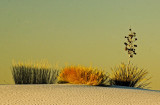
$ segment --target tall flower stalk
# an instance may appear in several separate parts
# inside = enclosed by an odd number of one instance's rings
[[[135,47],[136,47],[138,46],[133,43],[137,40],[136,35],[136,33],[131,31],[133,30],[131,28],[129,29],[130,33],[128,34],[129,35],[124,37],[128,40],[125,42],[124,41],[125,47],[125,51],[127,51],[129,56],[128,60],[128,64],[130,64],[130,58],[133,58],[133,54],[134,55],[138,54],[135,52]]]

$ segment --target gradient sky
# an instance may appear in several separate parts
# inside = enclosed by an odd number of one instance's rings
[[[129,34],[128,30],[130,26],[137,34],[138,41],[135,43],[138,44],[137,53],[138,55],[134,56],[132,62],[139,67],[147,69],[149,71],[149,75],[152,77],[150,87],[155,90],[160,90],[160,64],[159,66],[160,60],[160,28],[159,30],[160,24],[160,5],[159,7],[160,1],[158,0],[78,0],[9,0],[1,0],[0,3],[0,84],[13,84],[11,73],[12,60],[19,61],[28,61],[26,60],[38,61],[43,59],[47,59],[51,64],[59,63],[58,64],[63,67],[65,63],[77,65],[78,64],[88,66],[91,64],[95,67],[101,67],[110,72],[110,68],[123,62],[127,63],[128,57],[127,52],[124,51],[124,44],[125,40],[124,36]]]

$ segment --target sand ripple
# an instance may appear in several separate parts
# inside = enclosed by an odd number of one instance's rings
[[[0,105],[160,105],[160,92],[154,91],[135,89],[120,88],[110,87],[101,87],[93,86],[79,85],[59,84],[55,85],[56,84],[52,85],[0,85]]]

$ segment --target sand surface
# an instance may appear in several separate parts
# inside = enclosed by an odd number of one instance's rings
[[[160,105],[160,92],[156,91],[152,91],[140,89],[125,88],[109,87],[99,87],[95,86],[79,85],[59,84],[56,84],[52,85],[0,85],[0,105]]]

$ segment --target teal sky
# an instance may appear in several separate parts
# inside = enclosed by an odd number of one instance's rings
[[[159,64],[160,60],[160,40],[160,31],[159,27],[160,23],[160,5],[159,7],[160,1],[158,0],[96,0],[28,0],[1,0],[0,3],[0,83],[3,84],[9,83],[10,84],[14,84],[11,75],[11,68],[12,60],[19,61],[28,61],[26,60],[38,61],[43,59],[47,59],[51,64],[59,63],[58,64],[63,67],[66,63],[75,65],[79,64],[87,66],[91,64],[96,67],[101,67],[110,72],[110,68],[123,62],[127,63],[128,57],[127,52],[124,51],[124,44],[125,40],[124,36],[128,35],[129,31],[128,30],[130,26],[137,34],[138,41],[135,43],[138,44],[137,53],[138,55],[134,56],[132,62],[139,67],[147,69],[152,77],[150,87],[153,87],[150,89],[160,90],[160,82],[159,84],[160,76],[160,68]]]

